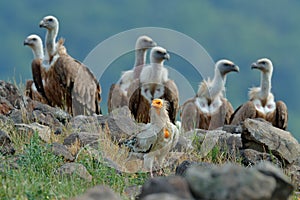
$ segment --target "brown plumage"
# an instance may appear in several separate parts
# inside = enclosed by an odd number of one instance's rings
[[[164,99],[169,102],[168,112],[171,122],[175,123],[178,110],[179,95],[177,87],[173,80],[168,79],[168,71],[163,65],[164,60],[169,60],[169,55],[165,49],[161,47],[154,47],[151,51],[150,56],[151,64],[144,67],[141,73],[140,78],[135,80],[129,87],[127,95],[129,99],[129,108],[134,117],[136,121],[146,123],[150,121],[149,111],[150,109],[151,101],[156,98]]]
[[[275,102],[274,100],[274,96],[271,92],[271,81],[273,70],[273,65],[271,61],[267,58],[263,58],[258,60],[250,66],[253,69],[257,69],[261,71],[261,83],[260,87],[255,87],[250,89],[249,94],[249,101],[242,105],[238,108],[236,110],[232,116],[231,120],[231,124],[236,125],[242,122],[248,118],[262,118],[269,122],[274,126],[281,129],[285,130],[287,128],[288,120],[288,111],[286,106],[283,101],[279,101]]]
[[[43,85],[43,81],[42,76],[44,76],[45,72],[45,68],[41,66],[44,57],[42,40],[38,35],[32,34],[27,37],[24,41],[24,45],[29,46],[32,50],[34,58],[33,58],[31,66],[33,81],[29,79],[26,83],[26,88],[25,95],[30,97],[31,99],[42,102],[43,103],[48,103],[48,101],[46,97]]]
[[[157,45],[156,44],[150,37],[144,35],[139,37],[136,42],[135,49],[135,62],[134,67],[132,70],[124,71],[120,79],[116,84],[112,84],[112,85],[109,92],[108,103],[107,101],[108,106],[108,110],[109,114],[112,110],[125,106],[128,106],[128,99],[127,94],[128,88],[132,82],[136,79],[138,79],[143,68],[146,62],[146,58],[147,50]]]
[[[43,87],[47,98],[51,106],[57,106],[63,108],[73,115],[90,115],[94,113],[100,114],[101,88],[96,78],[88,68],[80,62],[71,57],[64,46],[64,40],[60,39],[57,43],[55,42],[58,31],[58,20],[52,16],[47,16],[40,22],[40,26],[47,29],[45,44],[46,48],[44,57],[41,66],[45,68],[45,74],[41,73],[43,81],[42,85],[38,85],[38,87]],[[39,65],[36,61],[35,65]],[[40,68],[36,66],[35,68]]]
[[[182,130],[186,132],[197,128],[209,130],[214,129],[229,123],[232,112],[233,114],[233,109],[231,103],[227,99],[223,97],[223,92],[225,91],[225,87],[226,77],[228,73],[233,71],[238,72],[239,68],[232,62],[228,60],[221,60],[216,63],[215,68],[215,72],[213,80],[203,81],[200,83],[198,91],[196,97],[189,99],[182,105],[181,110],[181,122]]]

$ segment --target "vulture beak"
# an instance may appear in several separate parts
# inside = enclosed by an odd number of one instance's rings
[[[151,41],[151,47],[153,47],[157,46],[157,43],[153,41]]]
[[[237,65],[233,65],[232,71],[239,72],[239,67]]]
[[[166,60],[169,60],[170,58],[170,56],[167,52],[164,56],[165,61]]]
[[[263,66],[259,65],[255,62],[251,64],[251,69],[257,69],[262,70],[263,68]]]
[[[40,29],[41,28],[45,28],[46,26],[44,22],[44,20],[41,20],[39,24]]]
[[[25,46],[30,44],[29,43],[27,39],[23,42],[24,47]]]

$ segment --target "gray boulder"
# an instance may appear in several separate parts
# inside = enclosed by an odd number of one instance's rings
[[[277,178],[284,176],[282,173],[275,170],[266,168],[266,172],[261,172],[264,170],[253,168],[245,168],[241,166],[228,163],[219,167],[215,166],[210,168],[205,168],[197,166],[194,166],[187,170],[186,177],[190,188],[193,194],[196,199],[215,199],[222,200],[228,199],[235,200],[239,199],[248,200],[266,200],[279,199],[278,192],[284,195],[279,197],[286,200],[291,193],[290,187],[290,183],[284,181],[284,186],[279,186]],[[271,173],[277,173],[275,175]]]
[[[259,120],[251,119],[246,119],[243,124],[244,130],[242,134],[242,140],[244,149],[248,148],[256,150],[256,151],[270,153],[275,156],[284,163],[286,162],[289,164],[296,160],[300,154],[300,146],[297,140],[288,132],[277,128],[268,123]]]
[[[71,199],[72,200],[121,200],[120,196],[113,192],[113,190],[108,187],[103,185],[98,185],[100,186],[96,186],[86,191],[86,193],[82,195]]]

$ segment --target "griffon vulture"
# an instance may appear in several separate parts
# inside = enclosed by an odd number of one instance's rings
[[[232,117],[231,124],[236,125],[248,118],[262,118],[270,122],[274,126],[281,129],[286,130],[288,122],[288,114],[287,107],[283,101],[279,101],[275,102],[274,96],[271,92],[271,81],[273,70],[273,66],[272,61],[266,58],[262,58],[253,63],[251,66],[252,69],[257,69],[261,71],[261,82],[260,87],[254,87],[250,89],[249,94],[249,101],[239,107],[235,112]]]
[[[46,67],[45,77],[43,77],[44,81],[43,88],[44,86],[45,93],[50,105],[65,108],[70,113],[74,115],[90,115],[94,113],[98,114],[100,113],[101,89],[97,79],[87,67],[80,62],[71,57],[67,52],[66,48],[63,45],[64,41],[62,40],[56,41],[59,25],[58,20],[52,16],[46,16],[40,23],[40,27],[46,28],[47,30],[45,42],[46,49],[45,50],[45,54],[42,65]]]
[[[170,57],[166,49],[156,46],[158,47],[153,47],[150,53],[150,64],[143,67],[140,75],[140,79],[136,79],[130,86],[128,90],[129,108],[134,117],[137,122],[148,123],[150,120],[149,111],[152,100],[158,98],[163,99],[169,102],[168,113],[169,113],[169,117],[172,123],[175,123],[176,117],[178,110],[179,95],[177,87],[173,80],[168,79],[168,70],[164,66],[164,61],[169,59]]]
[[[144,159],[144,168],[149,169],[150,171],[151,177],[153,177],[152,169],[153,167],[154,159],[157,158],[158,164],[161,167],[166,156],[171,149],[177,144],[179,136],[179,131],[175,125],[171,123],[168,115],[167,108],[168,104],[165,100],[159,99],[153,99],[150,110],[150,123],[146,125],[146,129],[129,139],[122,143],[129,148],[132,154],[142,154]]]
[[[228,60],[223,59],[218,61],[215,65],[215,69],[214,76],[213,80],[208,79],[207,81],[205,80],[200,83],[196,97],[189,99],[182,105],[181,110],[181,120],[182,130],[186,132],[192,130],[196,128],[204,129],[208,130],[215,129],[225,124],[229,124],[231,115],[233,112],[233,108],[231,104],[227,99],[222,96],[225,90],[226,77],[228,73],[233,72],[239,72],[239,67],[232,62]]]
[[[112,85],[109,92],[108,103],[108,110],[109,114],[112,110],[125,106],[129,106],[128,105],[127,91],[129,86],[135,79],[139,78],[141,72],[144,65],[145,65],[146,61],[147,50],[157,45],[156,44],[150,37],[144,35],[139,37],[136,42],[135,49],[135,62],[134,67],[132,70],[124,71],[120,79],[116,84],[112,84]]]
[[[31,99],[39,101],[43,103],[48,103],[43,86],[42,73],[44,76],[45,70],[41,65],[42,61],[44,57],[43,46],[41,38],[37,35],[33,34],[27,37],[24,41],[24,45],[29,46],[32,50],[34,58],[33,58],[31,66],[32,68],[32,72],[33,80],[30,80],[26,81],[26,90],[25,94],[31,98]]]

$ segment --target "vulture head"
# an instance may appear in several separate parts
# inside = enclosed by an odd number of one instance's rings
[[[153,63],[163,64],[164,60],[168,60],[170,59],[170,55],[168,54],[167,50],[161,47],[157,46],[155,47],[153,47],[150,53],[150,62]]]
[[[273,65],[271,61],[272,60],[270,60],[266,58],[262,58],[251,64],[251,69],[257,69],[264,73],[272,74],[273,69]]]
[[[136,44],[136,49],[139,50],[139,49],[146,50],[153,47],[157,46],[157,45],[150,37],[143,35],[145,36],[141,36],[137,39]]]
[[[48,16],[44,17],[40,22],[39,25],[41,28],[45,28],[49,30],[55,30],[53,29],[57,30],[59,25],[59,23],[56,17],[52,16]]]
[[[220,60],[216,63],[216,69],[218,69],[221,75],[224,76],[228,73],[231,72],[239,72],[239,67],[236,65],[231,61],[224,59]]]
[[[30,47],[33,51],[34,55],[35,58],[39,58],[42,59],[43,57],[43,46],[41,38],[37,35],[33,34],[31,35],[30,35],[25,39],[23,44]]]

